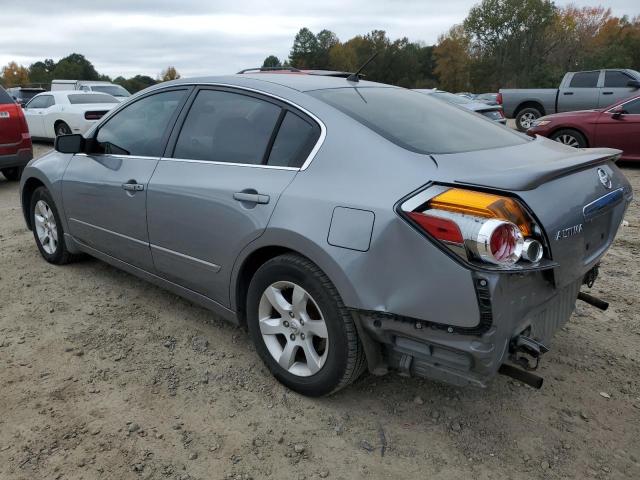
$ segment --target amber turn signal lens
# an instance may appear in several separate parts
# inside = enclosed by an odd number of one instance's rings
[[[532,235],[532,228],[527,216],[517,201],[511,198],[487,193],[455,188],[452,188],[438,195],[429,201],[429,208],[442,210],[480,217],[487,218],[493,218],[508,221],[518,226],[524,237]]]

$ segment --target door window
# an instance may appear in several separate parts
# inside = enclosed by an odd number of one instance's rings
[[[622,72],[618,71],[605,71],[605,87],[612,88],[626,88],[628,83],[632,78]]]
[[[574,74],[570,83],[570,88],[593,88],[597,87],[597,84],[600,73],[599,71],[593,71],[589,72],[580,72]]]
[[[129,105],[109,119],[106,124],[99,129],[97,136],[93,153],[99,153],[123,155],[148,156],[152,157],[161,156],[164,149],[163,139],[171,119],[184,98],[187,90],[166,91],[145,97]]]
[[[54,105],[55,103],[54,97],[51,95],[42,95],[33,98],[28,104],[26,108],[47,108]]]
[[[627,103],[623,105],[623,109],[626,114],[640,114],[640,98]]]
[[[288,110],[282,122],[269,156],[268,165],[294,167],[301,167],[317,140],[320,132],[318,127],[313,125],[296,114]]]
[[[173,157],[178,158],[242,164],[262,164],[274,130],[281,112],[281,108],[271,103],[249,96],[226,91],[202,90],[198,94],[185,120],[175,146]]]

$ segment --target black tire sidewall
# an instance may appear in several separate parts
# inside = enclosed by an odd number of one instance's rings
[[[533,113],[536,115],[536,119],[541,117],[542,113],[537,109],[532,107],[528,107],[523,109],[519,112],[518,113],[516,117],[516,127],[521,131],[526,131],[527,129],[522,127],[521,123],[520,122],[522,116],[526,113],[531,112],[529,113]]]
[[[55,203],[48,190],[44,187],[39,187],[34,192],[31,198],[30,208],[29,211],[33,234],[38,249],[43,257],[47,262],[57,264],[63,262],[65,253],[64,232],[58,212]],[[34,214],[35,210],[35,206],[39,200],[45,201],[51,209],[55,219],[58,233],[58,242],[56,250],[53,254],[47,253],[43,248],[38,236],[35,225],[35,218]]]
[[[56,137],[60,135],[65,135],[72,134],[72,132],[70,128],[66,122],[62,121],[61,121],[56,124],[55,133]],[[62,134],[58,134],[58,130],[64,126],[66,131],[66,132]]]
[[[308,396],[318,396],[330,393],[338,386],[346,371],[348,359],[348,342],[341,311],[341,300],[330,293],[323,285],[320,276],[314,271],[296,263],[287,261],[279,257],[267,262],[257,271],[250,284],[247,299],[247,325],[259,355],[272,373],[279,381],[295,391]],[[265,344],[258,325],[258,308],[261,297],[266,288],[277,281],[289,281],[302,287],[311,295],[321,311],[326,323],[329,337],[329,349],[326,362],[318,373],[308,377],[296,376],[283,369],[272,356]]]

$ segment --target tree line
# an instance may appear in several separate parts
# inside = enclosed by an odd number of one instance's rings
[[[108,81],[121,85],[129,91],[133,93],[161,82],[180,78],[178,71],[172,66],[167,67],[155,78],[145,75],[139,75],[129,78],[119,76],[113,79],[106,75],[99,74],[91,62],[81,54],[73,53],[56,62],[52,59],[47,59],[33,63],[27,67],[11,61],[0,70],[0,84],[7,88],[15,86],[41,86],[45,88],[49,85],[53,79],[66,79],[96,81]]]
[[[273,54],[265,59],[263,67],[288,66],[303,69],[323,69],[354,72],[376,51],[379,56],[364,70],[368,79],[410,88],[438,87],[449,91],[496,91],[500,88],[555,87],[567,71],[609,68],[628,68],[640,70],[640,15],[633,18],[613,16],[611,10],[603,7],[578,7],[574,5],[559,7],[549,0],[484,0],[472,8],[462,23],[451,27],[449,31],[440,36],[436,45],[427,45],[404,38],[391,40],[384,31],[375,30],[365,35],[358,35],[342,43],[332,31],[323,30],[315,34],[307,28],[302,28],[295,37],[288,59],[282,62]]]
[[[500,88],[556,87],[566,71],[612,68],[628,68],[640,70],[640,17],[614,16],[609,8],[599,7],[556,6],[551,0],[483,0],[470,10],[463,22],[453,26],[439,37],[435,45],[412,41],[405,37],[393,40],[382,30],[375,30],[342,42],[333,31],[325,29],[315,33],[303,27],[295,36],[288,58],[282,61],[272,54],[263,61],[263,67],[293,67],[301,69],[323,69],[354,72],[376,51],[377,56],[364,72],[368,79],[410,88],[438,87],[449,91],[496,91]],[[132,93],[162,81],[180,77],[174,67],[168,67],[156,79],[142,74],[129,78],[119,76],[113,79],[98,73],[90,61],[80,54],[74,53],[56,62],[51,59],[35,62],[27,67],[11,62],[2,69],[0,81],[5,87],[32,84],[48,84],[55,79],[105,80],[120,84]]]

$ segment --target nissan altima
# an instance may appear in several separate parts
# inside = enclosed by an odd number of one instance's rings
[[[21,179],[21,200],[27,225],[44,260],[61,266],[86,253],[180,295],[249,330],[259,356],[278,380],[295,391],[312,396],[329,394],[353,382],[364,370],[380,375],[391,371],[461,385],[485,387],[497,373],[505,373],[539,388],[542,379],[531,372],[549,348],[554,332],[568,321],[578,298],[604,308],[604,302],[580,290],[596,281],[599,262],[610,246],[632,196],[630,185],[615,164],[620,152],[612,149],[574,149],[544,138],[530,138],[421,93],[359,79],[315,74],[256,73],[178,80],[151,87],[113,109],[85,134],[58,136],[54,152],[30,162]]]

